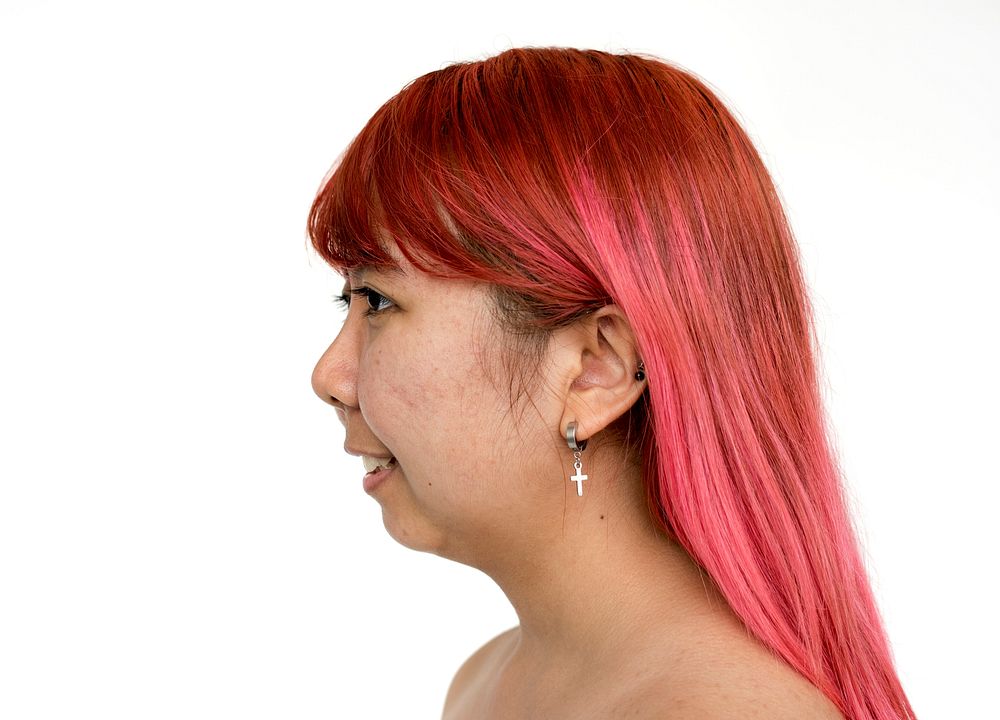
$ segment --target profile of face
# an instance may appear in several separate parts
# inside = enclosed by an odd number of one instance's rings
[[[371,269],[350,278],[349,287],[368,287],[368,296],[354,294],[341,330],[315,366],[311,384],[319,397],[334,406],[346,432],[346,448],[375,456],[395,456],[397,466],[371,494],[381,505],[385,528],[399,543],[411,548],[457,558],[508,529],[513,521],[520,525],[547,488],[539,481],[559,467],[558,430],[563,408],[555,399],[535,398],[534,409],[512,415],[507,385],[486,374],[496,343],[504,342],[490,314],[486,289],[481,283],[437,279],[418,271],[390,244],[389,249],[405,273],[399,276]],[[358,461],[358,490],[364,471]]]

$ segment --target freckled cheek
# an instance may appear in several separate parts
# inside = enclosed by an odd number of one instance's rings
[[[386,351],[380,348],[367,353],[358,372],[358,401],[364,418],[372,433],[388,447],[401,455],[407,454],[407,446],[423,436],[420,423],[433,413],[434,394],[427,392],[426,369],[422,370],[422,361],[407,352]]]
[[[411,462],[417,459],[448,463],[457,459],[449,456],[467,445],[470,430],[467,410],[460,401],[463,387],[468,381],[467,370],[454,361],[453,352],[434,351],[433,345],[427,345],[426,352],[418,354],[412,350],[398,353],[379,350],[368,355],[366,366],[358,374],[358,396],[366,422],[373,433],[388,447]]]

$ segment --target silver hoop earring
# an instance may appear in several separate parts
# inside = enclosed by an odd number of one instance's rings
[[[569,477],[569,481],[577,483],[577,488],[578,496],[583,496],[583,491],[582,481],[588,479],[588,475],[582,474],[582,463],[581,456],[582,452],[586,447],[588,440],[583,440],[578,443],[576,439],[577,421],[571,421],[567,427],[566,433],[565,437],[569,448],[574,451],[574,467],[576,471],[575,475]]]

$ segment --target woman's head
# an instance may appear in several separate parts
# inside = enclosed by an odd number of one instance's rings
[[[460,558],[471,538],[539,540],[535,521],[552,507],[552,495],[578,500],[566,480],[573,461],[564,439],[567,424],[575,419],[602,477],[615,476],[621,499],[682,546],[713,578],[746,626],[844,708],[867,696],[901,708],[902,691],[885,681],[889,658],[884,636],[862,631],[880,624],[844,503],[836,463],[827,439],[814,362],[815,334],[796,247],[771,178],[744,130],[711,90],[692,74],[654,57],[565,48],[519,48],[476,62],[455,64],[419,77],[381,107],[342,156],[313,203],[308,226],[315,249],[339,272],[403,266],[405,275],[356,273],[350,285],[370,284],[400,305],[373,319],[352,308],[343,331],[321,360],[313,379],[317,393],[340,408],[350,447],[396,455],[404,482],[380,488],[386,525],[401,542]],[[641,358],[648,381],[632,377]],[[366,306],[384,301],[355,295]]]
[[[544,388],[542,366],[557,331],[575,327],[603,307],[617,308],[635,337],[634,357],[644,360],[650,389],[671,412],[672,426],[661,431],[679,438],[696,404],[713,388],[723,388],[736,367],[766,383],[782,371],[808,375],[809,351],[778,357],[736,357],[751,341],[808,349],[808,336],[795,255],[773,202],[766,172],[737,124],[702,82],[656,58],[563,48],[513,49],[483,61],[453,65],[417,78],[379,109],[342,157],[313,204],[308,228],[317,251],[341,273],[366,265],[392,267],[389,246],[426,278],[481,284],[485,297],[491,342],[467,349],[496,387],[509,392],[508,410],[494,424],[522,417]],[[558,439],[572,418],[580,422],[580,437],[621,441],[627,458],[652,468],[654,427],[644,397],[604,428],[590,427],[586,419],[566,417],[550,431]],[[656,481],[647,482],[651,508],[658,513],[662,498]]]
[[[554,68],[509,56],[491,88],[476,88],[482,73],[457,67],[419,78],[379,110],[340,160],[315,201],[309,230],[320,255],[357,285],[365,275],[396,305],[381,317],[365,319],[367,348],[348,348],[351,320],[317,368],[317,393],[351,407],[350,388],[329,383],[351,384],[351,362],[356,369],[355,427],[342,409],[350,448],[396,454],[402,473],[423,493],[463,492],[473,507],[494,515],[492,506],[475,497],[477,488],[503,503],[507,492],[537,503],[538,499],[514,488],[521,477],[535,487],[554,477],[547,490],[562,495],[566,425],[575,420],[591,454],[601,453],[623,465],[641,466],[641,442],[646,429],[645,382],[633,379],[641,355],[628,318],[604,287],[607,277],[568,195],[580,192],[575,166],[587,148],[604,133],[597,116],[575,117],[570,109],[607,93],[585,81],[595,70],[583,54],[584,67]],[[582,77],[576,99],[559,88],[559,75]],[[417,381],[426,379],[433,396],[413,405]],[[410,534],[409,542],[440,551],[449,538],[419,541]],[[551,139],[540,135],[532,122],[546,123]],[[501,119],[500,109],[517,107],[520,113]],[[551,106],[550,93],[563,98],[568,106]],[[446,506],[468,521],[470,509]],[[392,348],[376,362],[367,359],[384,347]],[[437,518],[454,533],[455,521]],[[403,275],[377,272],[402,267]],[[417,457],[429,466],[418,474]],[[641,479],[629,491],[642,493]],[[387,525],[401,515],[386,514]],[[444,372],[448,380],[424,371]]]

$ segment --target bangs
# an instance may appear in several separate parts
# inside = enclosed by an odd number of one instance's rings
[[[375,117],[359,136],[350,144],[323,181],[322,186],[311,207],[308,219],[308,234],[314,248],[327,264],[344,277],[352,270],[367,265],[382,267],[395,267],[396,263],[389,253],[382,234],[378,231],[384,215],[381,209],[374,169],[367,159],[373,155],[371,146],[379,134]]]
[[[534,85],[506,82],[504,72],[485,72],[483,65],[458,63],[418,77],[378,109],[344,153],[317,196],[310,211],[308,230],[314,249],[340,273],[365,265],[388,267],[397,264],[387,248],[387,240],[394,242],[403,256],[418,270],[441,279],[471,279],[499,287],[537,292],[560,287],[545,277],[551,273],[573,278],[580,271],[572,264],[570,246],[582,243],[578,223],[565,217],[569,204],[553,202],[553,194],[564,194],[567,179],[561,176],[576,160],[559,161],[553,151],[554,142],[536,120],[542,114],[557,112],[549,106],[560,93],[549,89],[544,75]],[[585,138],[559,133],[573,148],[561,157],[580,158]],[[563,301],[586,302],[588,293],[573,291]],[[524,69],[515,57],[513,70],[519,79]],[[580,105],[594,105],[588,97]]]
[[[450,114],[438,89],[449,85],[439,77],[448,70],[438,72],[437,82],[431,84],[428,77],[418,78],[383,105],[355,138],[328,175],[311,208],[308,221],[308,233],[313,247],[328,264],[341,274],[362,266],[392,269],[400,267],[389,248],[391,241],[415,268],[443,279],[461,277],[470,269],[460,259],[470,248],[460,248],[463,234],[446,210],[442,199],[451,195],[446,185],[456,177],[446,158],[453,158],[447,126]]]

